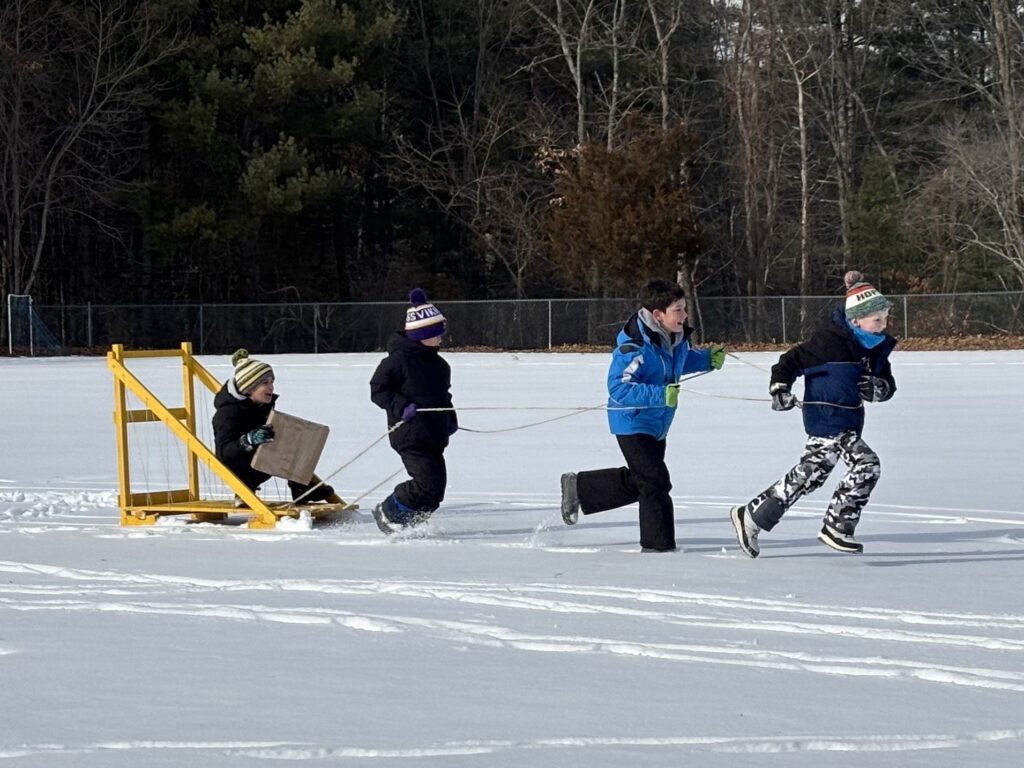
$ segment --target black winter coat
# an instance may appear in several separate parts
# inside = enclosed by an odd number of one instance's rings
[[[452,408],[450,366],[440,355],[438,349],[409,338],[400,330],[390,337],[387,344],[388,356],[380,362],[370,381],[371,401],[386,411],[389,428],[401,420],[401,414],[406,406],[413,402],[418,408]],[[392,447],[397,451],[408,450],[443,451],[448,444],[450,435],[457,429],[458,423],[455,411],[418,413],[411,421],[390,433],[389,437]]]
[[[248,432],[266,423],[278,397],[274,395],[271,403],[265,405],[256,403],[251,398],[238,399],[229,390],[226,382],[218,392],[214,401],[215,412],[212,422],[213,426],[216,456],[239,477],[247,476],[254,454],[244,450],[239,443],[239,438]]]
[[[898,342],[886,333],[882,342],[868,351],[861,345],[848,325],[843,308],[838,308],[812,334],[808,340],[797,345],[782,355],[772,370],[771,383],[783,383],[790,385],[801,375],[805,377],[802,413],[806,432],[812,436],[833,437],[844,431],[854,430],[860,436],[864,423],[864,411],[858,385],[861,377],[866,374],[885,379],[889,385],[888,400],[895,393],[896,387],[888,357]]]

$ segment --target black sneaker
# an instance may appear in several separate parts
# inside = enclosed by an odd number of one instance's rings
[[[561,515],[563,520],[566,525],[573,525],[578,522],[579,508],[580,506],[577,491],[577,477],[576,473],[570,472],[561,475]]]
[[[760,529],[752,519],[747,515],[745,505],[732,507],[730,517],[736,532],[738,542],[743,552],[751,558],[756,558],[759,554],[758,536]]]
[[[864,546],[855,540],[852,533],[842,533],[825,523],[818,535],[818,539],[835,550],[846,553],[862,553]]]

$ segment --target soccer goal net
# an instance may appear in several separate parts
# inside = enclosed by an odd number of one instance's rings
[[[8,352],[12,355],[63,355],[66,351],[60,341],[40,317],[33,307],[32,297],[28,295],[8,294],[7,299]]]

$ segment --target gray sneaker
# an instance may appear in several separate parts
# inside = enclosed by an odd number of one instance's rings
[[[563,520],[566,525],[573,525],[578,522],[579,508],[580,507],[577,490],[577,477],[576,473],[570,472],[561,475],[561,515]]]
[[[391,534],[403,527],[401,525],[393,523],[387,516],[383,501],[374,506],[372,513],[375,521],[379,529],[386,534]]]
[[[758,557],[759,553],[758,535],[760,530],[756,523],[747,515],[745,504],[731,508],[730,517],[736,532],[738,543],[745,554],[752,558]]]

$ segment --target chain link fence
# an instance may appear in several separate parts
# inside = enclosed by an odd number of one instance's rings
[[[24,301],[11,304],[12,310],[4,319],[4,345],[16,354],[56,354],[107,350],[115,342],[134,348],[174,348],[189,340],[198,354],[226,354],[241,346],[256,354],[376,351],[383,349],[390,333],[403,326],[406,304],[396,303],[183,304],[147,305],[36,305]],[[447,318],[449,331],[445,346],[543,350],[569,345],[609,346],[623,323],[637,308],[634,299],[546,299],[495,301],[437,301],[437,305]],[[700,298],[689,310],[700,341],[790,344],[802,339],[842,299],[833,297]],[[888,296],[893,302],[889,330],[902,338],[990,334],[1024,335],[1024,292]],[[23,348],[27,328],[34,328],[34,349]]]

